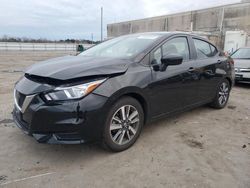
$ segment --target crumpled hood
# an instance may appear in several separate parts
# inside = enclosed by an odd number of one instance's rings
[[[250,59],[234,59],[234,66],[237,68],[250,68]]]
[[[48,60],[37,63],[29,67],[25,72],[26,74],[44,77],[56,79],[61,80],[67,80],[82,77],[102,75],[110,75],[118,73],[125,73],[128,68],[129,60],[123,60],[111,58],[99,57],[74,56],[64,56],[66,57],[61,57]]]

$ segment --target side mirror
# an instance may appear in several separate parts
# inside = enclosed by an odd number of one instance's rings
[[[181,64],[183,60],[183,57],[181,55],[177,54],[168,54],[170,55],[163,56],[161,60],[162,64],[165,64],[167,66],[172,66]]]
[[[182,63],[183,59],[183,57],[181,55],[177,54],[168,54],[170,55],[163,56],[161,59],[161,63],[162,63],[161,65],[157,65],[153,66],[154,70],[157,71],[162,71],[160,72],[166,71],[167,67],[169,66],[180,65]]]

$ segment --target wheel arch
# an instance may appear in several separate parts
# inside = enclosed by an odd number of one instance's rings
[[[144,114],[144,123],[146,123],[148,115],[148,105],[144,97],[141,95],[140,94],[131,92],[131,93],[124,94],[124,95],[120,97],[128,96],[131,97],[135,99],[141,104]]]
[[[140,104],[143,110],[144,114],[144,122],[145,124],[148,120],[149,116],[149,106],[147,98],[139,88],[130,87],[128,88],[123,88],[123,89],[116,92],[110,97],[109,98],[109,104],[112,105],[117,101],[123,97],[127,97],[125,96],[131,97],[137,100]]]

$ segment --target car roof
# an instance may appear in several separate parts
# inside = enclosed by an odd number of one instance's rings
[[[195,36],[200,36],[200,35],[194,32],[190,32],[176,31],[170,31],[172,32],[168,31],[158,31],[154,32],[148,32],[132,33],[127,35],[142,35],[153,34],[160,35],[164,36],[164,35],[166,36],[178,34],[188,35]]]
[[[210,41],[208,41],[208,39],[196,33],[190,32],[174,31],[170,32],[166,31],[158,31],[156,32],[147,32],[135,33],[127,34],[127,36],[132,35],[150,35],[150,34],[154,35],[158,35],[162,36],[159,38],[166,38],[170,37],[174,35],[184,35],[193,37],[206,41],[212,44]]]

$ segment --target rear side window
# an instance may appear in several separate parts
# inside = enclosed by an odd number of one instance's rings
[[[202,40],[197,39],[193,39],[197,54],[197,59],[202,59],[212,57],[216,55],[217,53],[217,49],[212,45],[207,42],[206,42]]]

